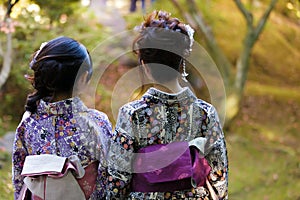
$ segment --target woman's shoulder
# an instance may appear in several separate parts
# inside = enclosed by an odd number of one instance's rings
[[[17,127],[16,131],[19,132],[23,132],[28,129],[28,128],[33,127],[35,126],[36,120],[34,116],[32,115],[35,115],[29,112],[30,111],[25,111],[23,114],[21,119]]]
[[[208,103],[208,102],[201,99],[197,99],[195,103],[196,105],[202,109],[207,113],[215,112],[215,107],[210,103]]]
[[[211,104],[201,99],[198,99],[196,103],[199,107],[205,111],[207,115],[207,119],[210,124],[220,123],[218,122],[220,122],[219,115],[216,108]]]
[[[112,126],[110,121],[108,117],[105,113],[95,109],[88,109],[88,114],[84,118],[89,121],[89,123],[93,124],[100,129],[101,129],[101,131],[107,135],[109,135],[110,134],[112,130]]]
[[[126,113],[130,115],[131,115],[136,112],[140,110],[146,109],[144,108],[148,105],[146,105],[145,101],[141,100],[134,100],[136,101],[132,101],[127,103],[122,106],[121,105],[120,112],[122,113]]]
[[[106,113],[103,112],[96,109],[91,109],[91,108],[87,111],[89,115],[89,116],[95,119],[100,121],[104,121],[109,122],[109,119]]]

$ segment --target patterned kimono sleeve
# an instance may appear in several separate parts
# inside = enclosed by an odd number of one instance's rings
[[[14,199],[18,199],[21,190],[23,185],[23,178],[21,175],[22,170],[26,155],[28,154],[26,149],[23,144],[24,140],[25,128],[24,124],[20,124],[17,129],[16,131],[15,138],[13,146],[12,159],[12,181],[14,189]]]
[[[107,158],[106,160],[109,138],[111,137],[112,131],[111,123],[106,115],[102,114],[102,119],[97,123],[100,125],[101,129],[99,132],[97,137],[98,141],[97,149],[100,154],[98,159],[99,159],[98,173],[97,180],[96,188],[96,192],[94,192],[91,198],[92,199],[103,199],[105,194],[105,190],[107,179]]]
[[[211,199],[226,200],[228,199],[228,162],[226,144],[223,131],[215,108],[211,107],[208,111],[208,124],[206,136],[207,140],[206,149],[205,151],[206,157],[212,169],[211,173],[209,174],[207,184],[207,188],[210,193]]]
[[[115,129],[110,141],[108,156],[108,176],[106,188],[106,199],[125,199],[130,191],[130,184],[132,175],[131,170],[131,162],[133,155],[133,149],[134,139],[132,131],[132,119],[130,114],[132,109],[128,106],[125,106],[120,109]]]

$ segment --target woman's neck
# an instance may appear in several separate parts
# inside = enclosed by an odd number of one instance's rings
[[[51,98],[51,102],[56,102],[71,98],[73,97],[72,94],[66,93],[56,93],[55,95],[54,93],[52,100]]]
[[[174,80],[160,84],[155,84],[154,87],[164,92],[169,93],[177,93],[183,90],[183,88],[179,83],[177,79]]]

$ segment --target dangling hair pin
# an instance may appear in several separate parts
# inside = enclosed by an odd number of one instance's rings
[[[186,25],[186,23],[184,26],[189,37],[190,42],[190,46],[188,47],[190,47],[189,52],[193,51],[192,50],[192,48],[194,41],[194,32],[195,32],[193,28],[190,27],[190,25]],[[183,81],[188,82],[187,77],[189,75],[186,71],[186,62],[184,58],[183,57],[182,70],[182,75],[181,73],[182,79]]]
[[[186,71],[186,63],[184,58],[182,62],[184,63],[182,63],[183,67],[182,74],[181,73],[182,79],[183,81],[188,82],[187,78],[185,78],[189,75]]]

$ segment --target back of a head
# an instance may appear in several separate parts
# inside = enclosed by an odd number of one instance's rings
[[[178,77],[178,72],[181,71],[180,67],[184,58],[188,56],[190,52],[191,46],[192,41],[188,31],[187,25],[181,23],[179,19],[170,17],[170,14],[164,11],[155,11],[147,17],[140,28],[140,33],[134,42],[133,46],[134,52],[138,55],[140,60],[141,60],[150,67],[153,78],[159,82],[165,82],[174,79]]]
[[[92,62],[89,54],[86,48],[81,44],[75,40],[71,38],[65,37],[59,37],[42,44],[40,49],[35,53],[30,63],[30,67],[34,72],[34,76],[30,79],[32,80],[32,84],[36,91],[32,94],[28,96],[26,106],[26,110],[33,112],[35,112],[37,107],[37,102],[41,99],[47,100],[51,100],[54,94],[61,93],[72,93],[73,88],[76,80],[76,77],[81,75],[82,73],[87,72],[90,79],[92,72]]]

